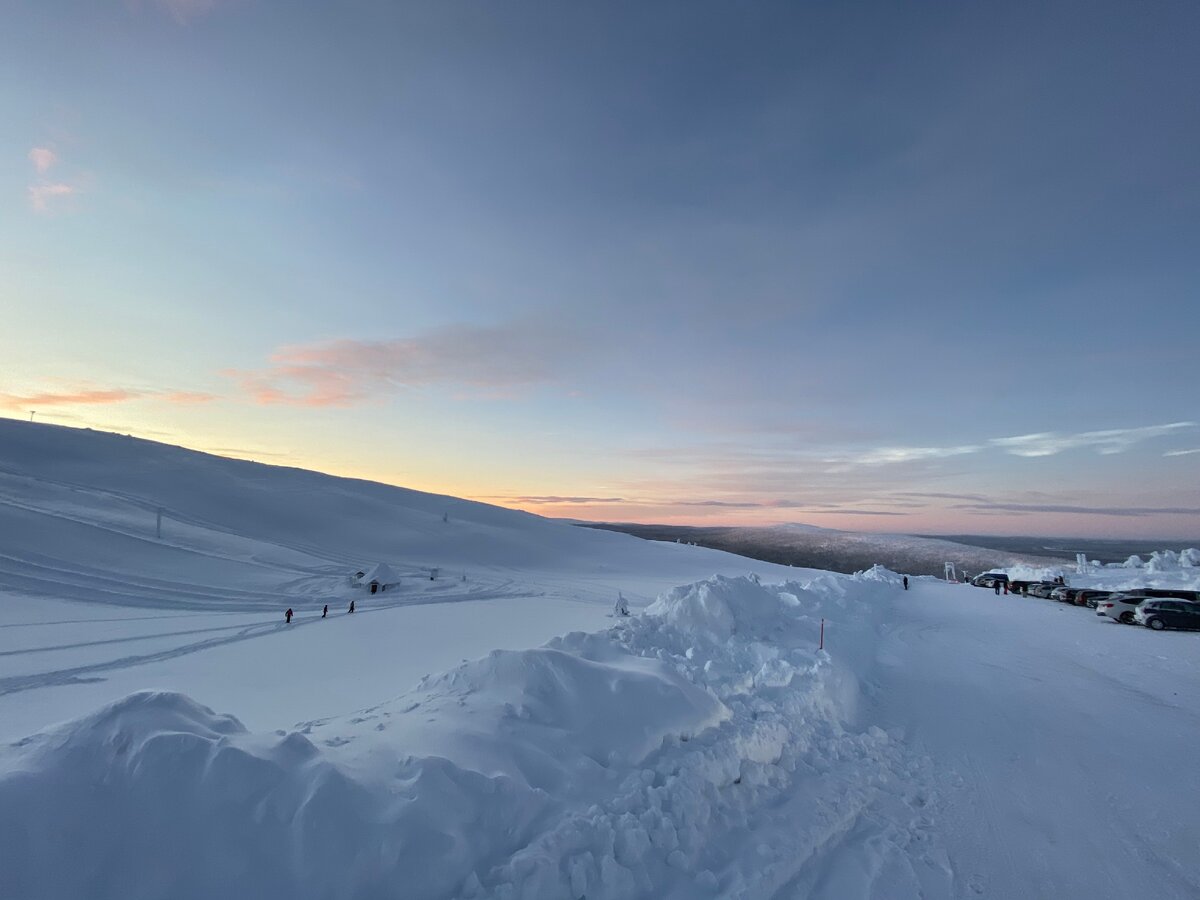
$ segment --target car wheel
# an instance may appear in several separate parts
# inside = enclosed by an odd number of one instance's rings
[[[1165,626],[1161,619],[1156,618],[1152,618],[1147,621],[1147,626],[1154,630],[1163,630]]]
[[[1119,621],[1123,624],[1129,625],[1134,623],[1134,617],[1133,613],[1129,611],[1126,611],[1120,614]]]

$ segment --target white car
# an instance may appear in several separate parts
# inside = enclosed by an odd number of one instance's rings
[[[1151,598],[1141,595],[1132,593],[1128,594],[1113,594],[1100,600],[1096,605],[1097,615],[1109,617],[1123,624],[1135,624],[1135,611],[1141,603]]]

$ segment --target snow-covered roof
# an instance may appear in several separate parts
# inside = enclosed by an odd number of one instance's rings
[[[397,577],[391,568],[386,563],[378,563],[366,569],[360,580],[365,583],[376,581],[382,584],[391,584],[397,582]]]

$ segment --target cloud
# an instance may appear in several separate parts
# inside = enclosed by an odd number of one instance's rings
[[[145,392],[116,389],[100,389],[96,388],[62,392],[46,392],[23,395],[0,393],[0,408],[26,410],[41,407],[65,405],[103,405],[124,402],[145,396]]]
[[[504,501],[539,505],[562,504],[618,503],[625,503],[632,502],[620,497],[596,497],[574,496],[515,496],[513,497],[492,497],[487,499],[505,500]]]
[[[895,492],[893,496],[920,499],[939,499],[958,500],[978,502],[986,502],[987,498],[983,495],[946,492],[932,492],[903,491],[899,492]]]
[[[1200,448],[1194,448],[1192,449],[1188,449],[1168,451],[1163,454],[1164,457],[1177,457],[1190,455],[1200,453]]]
[[[44,183],[28,186],[28,197],[31,208],[37,213],[45,213],[50,211],[50,204],[54,199],[69,196],[76,193],[76,189],[71,185],[64,183]]]
[[[45,174],[57,161],[58,157],[54,150],[46,147],[35,147],[30,149],[28,156],[38,174]]]
[[[270,356],[268,367],[258,370],[227,370],[221,374],[233,379],[240,389],[258,404],[283,404],[314,407],[346,407],[399,390],[442,384],[471,388],[476,395],[511,398],[513,388],[551,382],[577,362],[586,348],[569,333],[559,331],[544,321],[531,320],[495,326],[447,325],[417,337],[370,341],[345,339],[282,347]]]
[[[59,158],[52,148],[35,146],[29,150],[27,155],[35,170],[36,180],[27,187],[27,195],[31,210],[42,214],[50,212],[52,203],[58,199],[67,197],[78,193],[78,187],[61,180],[51,181],[46,176],[50,169],[57,165]]]
[[[935,460],[973,454],[985,449],[979,445],[957,445],[944,447],[906,447],[902,446],[882,447],[848,455],[825,458],[833,466],[825,470],[827,474],[843,473],[857,467],[874,467]]]
[[[871,516],[906,516],[910,514],[895,511],[877,510],[848,509],[817,509],[808,511],[812,514],[856,515]]]
[[[858,465],[883,465],[933,459],[939,459],[976,453],[983,448],[977,445],[963,445],[946,447],[884,447],[869,451],[852,458],[852,462]]]
[[[83,386],[60,390],[47,390],[22,394],[0,393],[0,408],[12,410],[36,410],[41,408],[76,405],[109,405],[137,400],[151,399],[164,401],[168,403],[190,405],[204,403],[217,399],[216,395],[201,392],[167,391],[105,387]]]
[[[1058,513],[1126,517],[1137,517],[1153,515],[1200,515],[1200,508],[1196,507],[1091,507],[1048,504],[986,503],[953,505],[953,509],[987,512],[1044,513]]]
[[[1054,455],[1071,449],[1093,447],[1103,455],[1119,454],[1144,441],[1194,429],[1198,423],[1187,421],[1154,426],[1086,432],[1077,434],[1063,434],[1048,432],[993,439],[988,443],[1017,456],[1032,458]]]
[[[202,404],[211,402],[217,399],[217,395],[204,392],[174,391],[162,395],[161,398],[168,403],[186,405]]]

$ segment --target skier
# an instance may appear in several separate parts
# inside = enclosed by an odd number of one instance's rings
[[[903,587],[906,592],[909,588],[909,580],[907,576],[903,576]]]
[[[290,624],[293,616],[293,610],[290,608],[288,608],[285,614],[286,623]]]
[[[352,613],[351,614],[355,612],[355,601],[351,600],[349,607],[349,613]]]
[[[326,618],[328,613],[328,604],[326,604],[323,609],[322,618]]]

